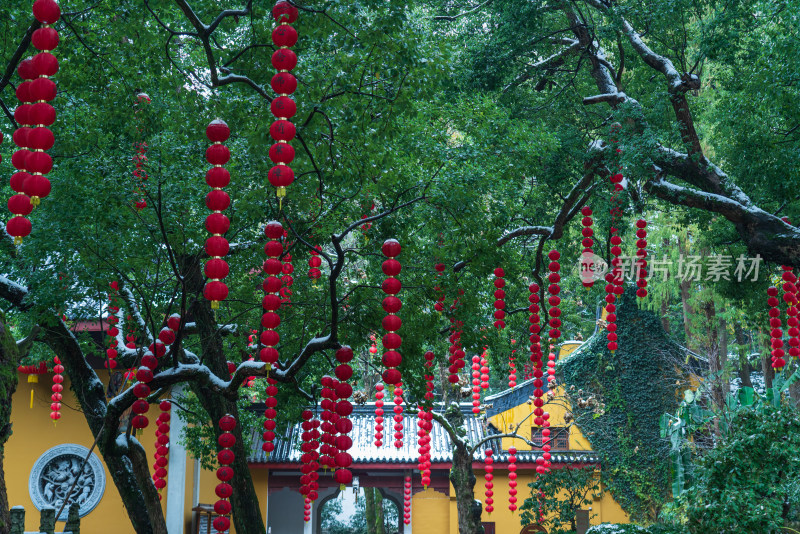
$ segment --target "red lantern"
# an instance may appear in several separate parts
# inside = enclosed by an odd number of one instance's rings
[[[168,400],[164,400],[159,403],[160,413],[157,420],[158,428],[156,432],[156,441],[154,446],[156,450],[154,455],[156,471],[153,476],[154,484],[159,492],[159,500],[162,498],[161,491],[166,485],[165,477],[167,473],[168,460],[167,456],[169,450],[167,446],[169,442],[170,416],[171,404]],[[231,467],[223,467],[229,471],[232,473]],[[229,476],[226,481],[231,479]]]
[[[273,15],[279,26],[272,31],[273,42],[279,48],[272,54],[272,64],[279,72],[272,78],[271,87],[280,96],[272,101],[271,110],[277,119],[270,128],[270,133],[276,143],[270,150],[270,158],[277,164],[268,172],[268,180],[276,188],[280,208],[287,188],[294,180],[294,174],[288,164],[294,159],[294,149],[287,143],[295,137],[295,126],[288,119],[296,114],[296,104],[288,97],[297,89],[297,80],[290,72],[297,64],[297,55],[289,48],[297,42],[297,30],[287,25],[296,20],[298,13],[297,8],[284,0],[278,0],[273,9]]]
[[[400,328],[402,321],[395,314],[401,307],[400,299],[394,296],[400,291],[401,285],[399,281],[395,276],[399,274],[401,269],[400,263],[394,258],[400,254],[401,248],[399,243],[393,239],[389,239],[382,245],[382,252],[388,259],[382,263],[382,270],[387,277],[382,286],[384,292],[391,296],[384,299],[383,306],[388,315],[383,319],[383,325],[387,332],[383,339],[384,348],[391,349],[384,354],[383,361],[385,369],[383,373],[383,380],[386,384],[393,385],[399,384],[402,376],[397,368],[402,362],[402,355],[395,349],[399,349],[402,339],[395,331]]]
[[[517,504],[517,483],[516,448],[511,446],[508,450],[509,456],[509,463],[508,467],[509,473],[509,509],[513,514],[517,509],[516,502]]]
[[[215,512],[220,515],[214,519],[213,524],[215,529],[222,532],[227,531],[230,527],[230,520],[227,516],[230,512],[231,506],[228,501],[232,494],[232,486],[228,483],[234,474],[232,468],[228,467],[234,461],[234,453],[230,449],[235,443],[235,438],[231,431],[236,427],[236,419],[231,415],[227,414],[220,418],[218,425],[221,432],[218,439],[221,449],[218,453],[218,459],[221,465],[217,470],[217,478],[222,482],[217,485],[216,491],[217,495],[220,499],[215,503]]]
[[[394,427],[394,437],[395,439],[394,444],[397,449],[402,448],[403,442],[403,432],[404,428],[403,423],[404,420],[403,415],[403,394],[402,383],[398,383],[394,389],[394,403],[395,405],[393,409],[395,415],[393,417],[395,422]]]
[[[646,270],[647,264],[646,258],[648,254],[646,250],[647,243],[646,239],[647,235],[646,227],[648,223],[643,219],[639,219],[636,223],[637,230],[636,234],[637,238],[636,247],[637,245],[637,258],[636,262],[637,272],[637,297],[644,298],[648,293],[646,288],[648,283],[647,281],[648,271]]]
[[[585,206],[580,210],[583,216],[582,223],[583,227],[582,231],[583,241],[582,239],[583,255],[587,261],[586,268],[589,268],[588,261],[593,255],[593,248],[594,243],[593,236],[593,221],[592,217],[593,211],[589,206]],[[581,276],[583,285],[588,289],[594,286],[594,281],[591,271],[585,273],[582,269]],[[582,262],[581,268],[584,269],[584,263]]]
[[[61,418],[61,412],[60,414],[62,396],[60,392],[53,391],[51,398],[52,401],[50,418],[55,422]],[[54,375],[53,379],[54,385],[61,385],[63,382],[63,376],[64,368],[59,359],[56,355],[54,358],[54,365],[53,369]]]
[[[485,479],[485,512],[490,515],[493,510],[493,463],[494,461],[492,456],[493,452],[490,448],[485,451],[484,469],[485,473],[484,477]]]
[[[405,476],[404,483],[404,525],[411,525],[411,514],[412,484],[412,480],[410,476]]]
[[[779,370],[783,368],[786,363],[784,358],[785,354],[784,348],[781,314],[779,306],[779,289],[773,286],[767,289],[768,297],[769,314],[770,320],[771,354],[772,367]]]
[[[383,445],[384,413],[384,386],[381,382],[375,385],[375,440],[374,442],[376,447],[380,447]]]
[[[322,261],[318,254],[322,250],[318,245],[316,248],[311,250],[311,257],[308,262],[309,266],[308,276],[313,280],[317,280],[321,276],[321,272],[319,268],[321,265]]]
[[[495,288],[494,295],[495,299],[494,306],[495,310],[494,315],[495,320],[494,325],[498,331],[504,329],[506,325],[503,319],[504,319],[506,314],[505,309],[505,292],[502,287],[505,287],[504,271],[501,267],[497,267],[494,271],[495,278],[494,283]]]
[[[206,137],[213,143],[206,151],[207,160],[215,166],[206,173],[206,182],[213,187],[206,197],[206,205],[213,212],[211,216],[224,217],[227,223],[227,218],[221,213],[230,206],[230,196],[221,189],[229,183],[230,176],[227,170],[222,167],[230,158],[230,150],[221,143],[229,138],[230,130],[226,123],[219,119],[215,119],[206,127]],[[206,241],[206,250],[211,252],[211,259],[206,263],[204,271],[209,280],[204,291],[205,297],[210,300],[212,309],[218,309],[220,302],[226,298],[228,293],[227,287],[221,280],[227,277],[229,273],[228,263],[221,257],[227,254],[229,248],[227,241],[218,234],[227,232],[229,224],[224,225],[224,231],[220,232],[214,231],[223,229],[214,223],[210,229],[207,218],[207,228],[213,235]]]
[[[349,364],[353,357],[353,350],[346,345],[336,351],[335,358],[341,364],[336,367],[336,374],[340,382],[338,386],[334,388],[338,400],[336,404],[336,413],[339,418],[334,424],[334,431],[340,435],[335,437],[335,447],[340,452],[336,456],[334,479],[340,484],[340,490],[344,489],[345,485],[352,482],[352,473],[349,469],[352,463],[352,458],[347,451],[353,446],[353,441],[348,435],[353,427],[352,421],[348,418],[353,409],[349,399],[352,393],[352,388],[346,381],[352,376],[353,372]]]
[[[480,356],[474,355],[472,359],[472,406],[473,404],[472,412],[477,418],[480,414],[480,390],[481,392],[480,383]]]
[[[559,284],[560,280],[560,265],[558,261],[560,258],[560,253],[556,250],[551,250],[547,256],[550,260],[549,269],[550,273],[548,277],[550,284],[548,288],[549,297],[548,302],[551,307],[548,311],[550,317],[549,322],[550,329],[549,334],[551,341],[555,343],[560,338],[561,334],[560,328],[562,323],[560,319],[561,311],[559,307],[561,300],[559,296],[561,289]]]

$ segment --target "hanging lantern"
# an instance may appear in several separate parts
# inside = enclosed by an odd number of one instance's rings
[[[465,353],[462,347],[461,340],[463,322],[454,317],[458,306],[459,299],[457,297],[451,307],[453,314],[450,318],[451,326],[451,334],[449,337],[450,344],[449,351],[450,355],[448,359],[450,365],[448,368],[449,373],[448,381],[455,386],[460,382],[459,374],[460,370],[465,367]]]
[[[62,393],[54,391],[51,396],[51,410],[50,417],[54,422],[61,418],[61,403]],[[58,356],[54,357],[54,362],[53,373],[54,371],[53,381],[54,385],[59,385],[63,384],[63,376],[64,368]]]
[[[405,476],[404,483],[404,512],[403,516],[405,525],[411,525],[411,509],[412,487],[412,480],[410,476]]]
[[[437,301],[434,305],[435,311],[442,313],[444,310],[445,293],[444,292],[440,285],[434,286],[434,291],[439,294]],[[438,277],[441,277],[446,269],[446,266],[442,263],[437,263],[434,267],[436,273]]]
[[[332,439],[330,435],[332,429],[330,421],[332,412],[335,406],[335,393],[333,389],[334,384],[332,376],[326,375],[321,378],[321,383],[322,387],[320,393],[321,400],[320,405],[322,411],[320,415],[322,435],[320,441],[320,458],[319,462],[326,470],[331,467],[333,460],[331,452],[331,445]]]
[[[515,354],[516,350],[512,350],[512,352],[509,358],[509,380],[508,385],[511,390],[517,385],[517,372],[514,353]]]
[[[209,124],[206,129],[207,138],[213,143],[206,151],[206,160],[214,166],[206,172],[206,182],[212,189],[206,197],[206,205],[213,213],[206,219],[206,227],[213,235],[206,241],[206,249],[217,254],[210,254],[211,258],[206,262],[204,270],[205,276],[209,279],[204,290],[204,296],[211,301],[211,309],[218,309],[220,301],[224,300],[228,294],[227,285],[221,281],[229,275],[229,265],[223,258],[228,252],[228,242],[220,235],[226,232],[229,225],[228,219],[223,213],[230,205],[231,201],[230,196],[222,189],[230,183],[230,174],[223,166],[230,160],[230,150],[221,143],[229,138],[230,130],[224,121],[217,119]],[[213,217],[219,219],[226,226],[225,231],[218,232],[213,228],[209,228],[209,220]],[[222,239],[224,243],[218,240]]]
[[[613,193],[611,199],[612,207],[610,211],[611,218],[610,237],[611,270],[605,277],[607,283],[605,287],[606,292],[607,332],[608,348],[613,355],[618,350],[616,316],[616,304],[617,296],[622,294],[624,290],[623,281],[622,264],[620,256],[622,252],[621,247],[621,239],[617,225],[622,215],[621,202],[619,194],[624,188],[622,184],[624,175],[618,173],[611,176],[610,180],[613,186]]]
[[[38,376],[47,372],[47,368],[45,362],[40,362],[39,366],[28,365],[30,366],[25,366],[19,365],[18,370],[19,372],[27,375],[27,382],[30,384],[34,384],[38,383]],[[56,399],[59,403],[61,400],[61,393],[63,390],[63,384],[54,380],[54,383],[52,387],[53,396],[51,396],[51,400]],[[34,391],[32,387],[30,397],[30,408],[33,409],[34,397]]]
[[[381,382],[375,385],[376,392],[375,395],[375,440],[374,442],[376,447],[381,447],[383,444],[383,436],[384,408],[383,410],[384,402],[384,386]]]
[[[110,291],[108,295],[109,301],[107,321],[108,325],[106,332],[108,336],[108,347],[106,350],[106,359],[103,364],[110,371],[116,368],[118,364],[116,360],[118,353],[117,349],[118,343],[116,336],[118,329],[116,326],[119,320],[115,314],[119,313],[120,307],[117,305],[119,301],[118,282],[112,281],[110,284]],[[134,343],[133,348],[136,348]]]
[[[430,460],[431,440],[430,433],[433,427],[432,420],[431,404],[434,398],[434,380],[433,369],[435,354],[428,350],[424,355],[425,363],[425,368],[426,392],[424,396],[425,402],[420,407],[418,413],[418,448],[419,456],[418,465],[421,475],[421,480],[423,487],[427,488],[430,484],[431,471],[430,470],[431,464]]]
[[[485,513],[490,514],[494,511],[493,504],[493,458],[492,456],[493,452],[490,448],[485,451],[484,469],[485,473],[484,477],[485,479]]]
[[[133,177],[136,184],[136,192],[140,195],[135,204],[136,209],[140,211],[147,207],[147,203],[144,196],[145,190],[145,183],[149,177],[147,171],[147,155],[148,145],[144,140],[134,143],[136,153],[133,157],[135,168],[133,172]],[[136,130],[140,135],[144,136],[144,112],[145,106],[151,103],[150,97],[144,93],[138,93],[136,96],[136,101],[134,105],[134,114],[136,125]]]
[[[267,276],[263,283],[264,296],[262,300],[262,307],[264,311],[261,323],[263,330],[261,336],[261,344],[264,345],[259,354],[260,360],[266,363],[270,368],[278,363],[279,352],[275,347],[281,338],[276,329],[280,323],[280,317],[277,313],[282,303],[279,293],[282,286],[282,280],[278,277],[282,273],[283,265],[279,258],[283,252],[283,245],[278,241],[284,234],[282,225],[276,221],[269,221],[265,228],[265,236],[270,239],[265,246],[265,252],[268,258],[263,265],[263,270]]]
[[[593,213],[592,209],[588,206],[584,206],[581,210],[583,216],[582,221],[583,228],[582,233],[583,238],[582,243],[584,257],[591,257],[593,254],[593,248],[594,242],[593,237],[594,233],[593,228],[593,221],[592,217]],[[588,289],[594,286],[594,281],[588,273],[582,277],[582,284]]]
[[[394,446],[398,449],[402,448],[403,442],[403,432],[404,428],[403,423],[403,394],[402,383],[398,383],[394,389],[394,398],[393,400],[395,405],[393,409],[395,415],[393,417],[395,422],[394,427],[394,439],[395,437]]]
[[[542,468],[541,474],[549,472],[551,464],[551,442],[550,438],[551,432],[549,428],[550,424],[549,419],[549,413],[545,412],[543,415],[543,427],[542,432],[543,440],[542,451],[543,451],[541,464],[537,459],[537,473],[539,473],[540,464]]]
[[[542,388],[544,384],[542,379],[544,375],[543,369],[541,341],[538,333],[539,331],[539,307],[537,303],[541,301],[539,295],[540,287],[534,283],[529,286],[530,295],[529,300],[531,303],[529,310],[531,313],[530,319],[531,325],[530,350],[531,352],[530,359],[533,369],[532,369],[534,392],[534,413],[533,423],[534,427],[542,427],[544,422],[543,416],[544,412],[543,408],[544,404],[544,392]],[[548,301],[554,309],[559,309],[557,307],[560,302],[559,296],[551,291],[551,296]],[[555,285],[558,280],[554,277],[549,280]],[[551,267],[551,271],[550,275],[559,274]],[[556,262],[558,258],[552,259],[556,255],[551,255],[551,261]],[[537,466],[537,472],[539,472],[539,466]]]
[[[154,459],[155,460],[153,477],[154,484],[158,491],[159,499],[162,500],[162,491],[166,486],[166,479],[168,463],[169,440],[171,401],[163,400],[158,404],[161,411],[157,419],[158,427],[156,433],[156,441],[154,445],[155,450]]]
[[[217,531],[226,532],[230,527],[230,517],[231,509],[230,498],[232,494],[232,487],[228,482],[233,478],[234,472],[231,466],[236,458],[231,448],[235,445],[236,439],[232,432],[236,425],[236,419],[231,415],[227,414],[219,419],[219,429],[222,431],[217,440],[220,448],[217,457],[220,467],[216,470],[217,477],[220,482],[216,487],[215,493],[219,499],[214,506],[214,511],[218,516],[213,521],[213,526]]]
[[[290,289],[294,281],[292,274],[294,272],[294,268],[292,264],[292,256],[285,252],[283,256],[282,273],[281,279],[283,286],[279,292],[282,300],[282,304],[287,305],[291,305],[292,290]],[[286,250],[290,249],[288,243],[286,246]]]
[[[647,243],[646,239],[647,235],[646,227],[648,223],[643,219],[639,219],[636,223],[637,230],[636,234],[637,238],[636,247],[637,245],[637,258],[636,262],[637,266],[637,297],[642,298],[646,297],[648,293],[646,288],[648,283],[647,278],[648,274],[646,257],[648,256],[646,249]]]
[[[290,120],[296,113],[296,103],[289,97],[297,89],[297,80],[291,72],[297,64],[297,55],[290,49],[297,42],[297,31],[289,25],[298,18],[298,8],[284,0],[279,0],[273,8],[272,14],[279,26],[272,31],[273,42],[277,48],[272,56],[272,64],[278,71],[271,80],[271,87],[279,96],[272,101],[271,110],[276,119],[270,127],[270,134],[276,142],[270,149],[269,156],[274,165],[268,173],[268,181],[276,188],[280,209],[286,193],[286,189],[294,180],[294,174],[289,164],[293,161],[295,153],[294,148],[288,143],[295,137],[296,127]]]
[[[503,289],[505,286],[504,270],[500,267],[496,267],[494,271],[495,280],[494,281],[495,290],[494,295],[495,299],[494,306],[495,310],[493,314],[495,320],[494,325],[497,330],[500,331],[504,329],[506,325],[504,319],[506,315],[505,308],[505,292]]]
[[[480,374],[480,356],[474,355],[472,359],[472,412],[477,418],[480,414],[480,393],[481,389]]]
[[[516,453],[517,451],[515,447],[511,447],[508,449],[509,457],[509,463],[508,467],[509,473],[508,475],[509,479],[509,509],[513,514],[517,509],[517,492]]]
[[[785,354],[784,347],[781,315],[778,296],[779,292],[778,288],[773,286],[767,289],[770,322],[771,354],[772,367],[777,370],[782,369],[786,363],[784,358]]]
[[[390,239],[385,241],[382,247],[382,252],[387,259],[382,264],[383,273],[387,276],[382,285],[382,289],[388,295],[383,300],[383,308],[387,313],[382,322],[383,327],[387,332],[383,337],[383,345],[386,350],[383,356],[382,362],[385,368],[383,375],[383,381],[390,385],[398,385],[401,381],[401,374],[398,368],[402,362],[402,357],[398,350],[403,339],[396,332],[402,326],[402,321],[396,314],[402,307],[401,301],[396,295],[400,292],[402,285],[396,277],[401,271],[400,262],[395,259],[401,253],[401,246],[396,240]]]
[[[353,392],[352,387],[348,382],[353,375],[353,371],[350,362],[353,358],[353,350],[348,346],[344,346],[336,351],[335,357],[339,364],[334,371],[339,382],[339,386],[335,389],[338,399],[335,410],[339,419],[335,424],[335,428],[338,434],[335,439],[338,452],[335,458],[336,462],[336,471],[333,478],[340,484],[340,490],[352,482],[353,477],[350,467],[352,463],[352,457],[348,452],[352,447],[353,443],[352,439],[348,434],[353,430],[353,424],[350,418],[353,410],[353,406],[349,399]]]
[[[548,290],[551,296],[547,299],[551,307],[547,310],[550,317],[549,324],[550,328],[549,335],[551,342],[556,343],[561,335],[560,327],[562,323],[560,319],[561,311],[559,307],[561,300],[559,296],[561,289],[559,284],[560,280],[560,264],[558,261],[560,258],[560,253],[556,250],[551,250],[548,254],[549,260],[550,258],[548,279],[550,283]]]
[[[486,390],[489,388],[489,371],[486,348],[485,346],[481,356],[480,363],[481,366],[480,371],[481,373],[480,378],[481,382],[480,385],[481,389]]]
[[[300,493],[305,496],[310,511],[310,503],[316,499],[318,486],[318,473],[319,463],[317,462],[319,455],[318,451],[320,434],[319,429],[320,425],[320,421],[313,417],[313,413],[309,410],[304,410],[301,415],[302,419],[301,427],[303,431],[301,435],[302,442],[300,447],[301,451],[301,486]]]
[[[13,195],[7,204],[13,216],[7,223],[6,228],[16,244],[21,244],[23,238],[30,234],[31,224],[27,217],[33,208],[40,204],[40,199],[48,196],[52,186],[45,175],[52,169],[52,159],[46,152],[54,145],[54,135],[48,127],[55,121],[54,110],[48,102],[56,97],[56,85],[50,78],[58,72],[59,62],[51,52],[59,43],[58,33],[51,25],[60,18],[60,8],[54,0],[37,0],[33,7],[34,17],[43,24],[32,36],[33,45],[40,51],[33,58],[22,61],[18,68],[18,73],[24,81],[18,85],[16,95],[20,103],[14,114],[15,119],[21,126],[12,138],[19,148],[12,156],[12,164],[18,171],[11,179],[12,189],[21,194]]]
[[[263,442],[262,449],[268,455],[274,450],[274,446],[277,411],[277,406],[278,382],[274,378],[267,376],[267,382],[265,404],[264,420],[263,425],[264,431],[262,435]],[[271,341],[269,331],[277,335],[274,331],[266,330],[262,334],[262,345],[264,341]],[[276,361],[272,366],[273,369],[279,369],[279,363]]]
[[[316,280],[320,278],[321,272],[319,268],[321,265],[322,261],[319,255],[320,248],[318,245],[316,248],[311,250],[311,257],[308,262],[309,266],[308,275],[312,280]]]

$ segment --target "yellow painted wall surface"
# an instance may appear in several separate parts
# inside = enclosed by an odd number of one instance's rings
[[[412,528],[417,529],[424,534],[444,534],[448,532],[450,520],[450,501],[447,496],[430,488],[415,494],[412,499]]]
[[[20,374],[18,387],[12,399],[12,435],[5,447],[4,466],[10,506],[22,505],[26,511],[25,530],[34,531],[39,527],[39,514],[29,496],[28,485],[30,472],[36,460],[49,449],[60,444],[76,444],[91,448],[93,440],[89,427],[70,389],[69,380],[65,377],[62,407],[62,418],[54,425],[49,417],[52,374],[40,375],[38,384],[27,384],[27,375]],[[101,456],[95,452],[105,469],[106,483],[104,494],[96,508],[80,521],[85,532],[104,532],[110,524],[114,524],[114,534],[134,534],[118,492]],[[188,454],[186,465],[186,478],[184,508],[185,532],[191,533],[193,498],[193,483],[194,459]],[[160,411],[153,405],[149,413],[150,425],[136,437],[144,445],[152,472],[155,437],[155,419]],[[214,471],[201,470],[199,503],[212,504],[217,500],[214,490],[218,482]],[[266,511],[267,488],[267,470],[251,470],[259,501],[262,505],[262,514]],[[30,391],[34,390],[34,408],[30,410]],[[166,514],[166,488],[161,505]],[[99,370],[100,379],[105,379],[107,374]]]
[[[49,417],[52,374],[40,375],[38,384],[27,384],[27,375],[19,374],[19,386],[12,399],[12,434],[5,447],[4,467],[10,506],[21,505],[26,509],[25,529],[33,532],[39,528],[39,513],[30,498],[28,490],[29,476],[35,462],[41,455],[54,446],[61,444],[76,444],[91,448],[93,443],[91,431],[74,397],[69,389],[69,380],[65,377],[62,407],[62,418],[54,425]],[[106,478],[105,492],[96,508],[82,519],[82,527],[87,532],[102,532],[110,525],[114,525],[114,534],[135,534],[118,493],[103,461]],[[139,439],[145,447],[152,462],[152,444],[156,441],[152,422]],[[29,408],[30,394],[32,387],[34,391],[34,409]]]

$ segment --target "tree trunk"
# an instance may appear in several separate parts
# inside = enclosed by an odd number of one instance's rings
[[[5,320],[5,316],[0,313],[0,398],[10,401],[0,403],[0,534],[10,534],[10,518],[9,505],[3,467],[4,457],[4,446],[12,432],[10,420],[11,414],[11,404],[10,400],[17,387],[18,375],[17,376],[18,354],[16,343],[11,334]]]
[[[383,497],[379,489],[377,488],[372,488],[374,493],[375,513],[375,534],[386,534],[385,527],[385,519]]]
[[[241,424],[237,424],[233,431],[236,441],[232,450],[236,456],[231,466],[236,474],[229,483],[234,488],[230,501],[232,508],[231,518],[235,526],[237,534],[263,534],[266,530],[247,461],[250,451],[245,450]],[[198,329],[202,352],[202,362],[218,377],[224,379],[228,378],[227,360],[223,351],[223,341],[208,301],[202,298],[197,298],[190,307],[189,314],[195,319]],[[192,390],[211,419],[217,438],[222,434],[217,422],[228,413],[240,421],[236,402],[215,394],[202,385],[190,384]],[[187,278],[187,293],[192,294],[201,294],[204,280],[200,268],[201,262],[184,257],[184,265],[190,266]]]
[[[714,381],[712,387],[712,400],[717,407],[722,407],[724,402],[721,385],[721,378],[720,373],[722,369],[720,359],[720,349],[718,325],[715,308],[713,301],[708,301],[703,303],[703,310],[708,326],[708,334],[707,347],[709,362],[709,370],[713,377]]]
[[[98,450],[103,457],[113,481],[120,495],[132,525],[137,534],[167,534],[166,525],[157,492],[150,476],[145,452],[138,440],[129,440],[126,448],[120,447],[114,441],[109,447],[98,445]],[[60,358],[71,381],[71,387],[82,410],[92,433],[95,438],[103,431],[107,411],[105,393],[103,386],[93,369],[88,365],[76,339],[62,321],[47,317],[42,322],[44,333],[43,337],[48,345]]]
[[[376,515],[375,511],[374,488],[364,487],[365,501],[365,517],[367,529],[367,534],[376,534]]]
[[[724,403],[725,397],[730,393],[730,382],[727,368],[729,344],[728,327],[727,322],[725,318],[720,317],[718,329],[720,335],[719,340],[719,364],[723,374],[720,377],[720,385]]]
[[[691,281],[687,280],[681,280],[679,284],[683,314],[683,319],[685,339],[684,343],[687,348],[692,348],[692,336],[690,326],[690,317],[692,316],[693,312],[689,303],[690,296],[689,292]],[[686,256],[687,252],[683,239],[679,238],[678,242],[679,248],[679,252],[682,256]]]
[[[671,334],[671,326],[669,318],[669,298],[666,296],[662,302],[660,309],[660,312],[662,327],[667,334]]]
[[[749,353],[748,346],[744,331],[740,322],[736,321],[734,324],[734,334],[736,342],[738,346],[738,359],[739,357],[738,373],[742,387],[748,387],[752,388],[751,371],[751,366],[749,362]]]
[[[474,487],[476,483],[476,478],[472,469],[472,458],[466,446],[456,445],[453,449],[453,460],[449,477],[454,489],[456,496],[458,527],[459,534],[484,534],[484,529],[481,523],[482,504],[474,498]]]

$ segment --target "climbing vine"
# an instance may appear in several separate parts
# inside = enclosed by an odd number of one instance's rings
[[[558,368],[574,407],[576,423],[602,460],[602,480],[613,496],[634,520],[653,520],[670,496],[669,444],[660,437],[659,416],[675,409],[678,403],[677,391],[683,391],[686,376],[682,370],[683,350],[667,337],[658,318],[654,314],[638,308],[634,289],[628,288],[618,306],[619,348],[614,355],[607,349],[604,331],[600,331],[568,357],[561,361]],[[600,398],[606,409],[599,414],[589,407],[581,408],[577,398],[588,393]]]

